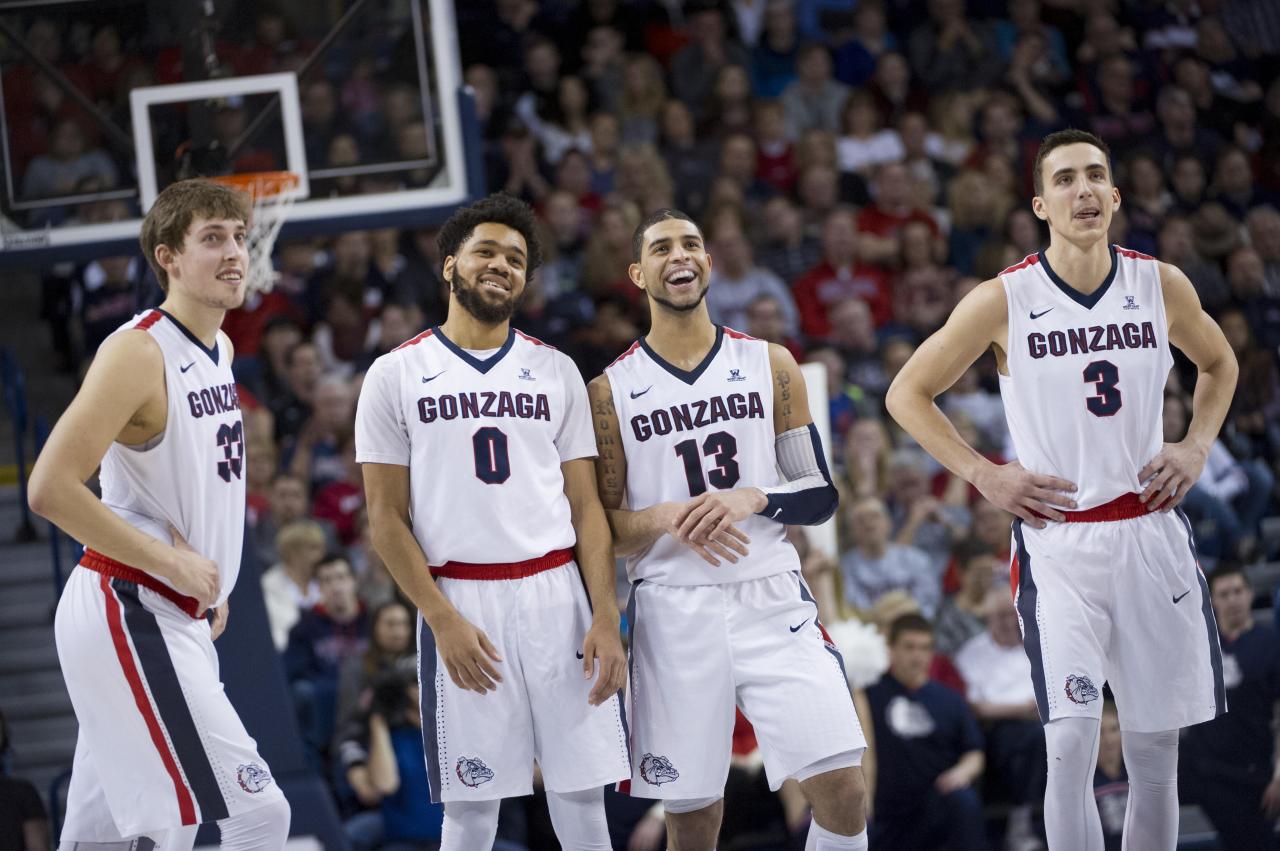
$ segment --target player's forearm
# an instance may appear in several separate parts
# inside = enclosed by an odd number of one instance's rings
[[[1192,415],[1186,438],[1202,449],[1206,455],[1217,437],[1228,412],[1237,383],[1238,366],[1234,356],[1227,352],[1210,366],[1199,370],[1192,401]]]
[[[987,469],[994,465],[963,439],[951,422],[928,395],[914,388],[894,382],[886,398],[886,406],[893,419],[928,452],[951,472],[972,483]]]
[[[154,537],[130,524],[112,511],[83,483],[70,476],[56,472],[46,465],[37,465],[29,482],[29,503],[33,511],[56,525],[76,541],[112,559],[162,578],[170,578],[173,572],[175,551],[170,544]]]
[[[456,610],[439,590],[430,574],[429,564],[410,526],[400,518],[384,519],[373,519],[371,523],[372,544],[400,589],[422,614],[428,625],[434,629],[441,618],[456,614]]]
[[[613,550],[616,556],[621,557],[628,556],[647,548],[653,544],[666,530],[659,517],[657,509],[660,507],[656,505],[639,511],[633,511],[626,509],[606,509],[609,526],[612,532]]]
[[[576,556],[591,604],[594,619],[617,623],[619,619],[616,595],[614,557],[612,548],[609,523],[603,508],[597,502],[594,506],[583,508],[581,518],[575,518]]]

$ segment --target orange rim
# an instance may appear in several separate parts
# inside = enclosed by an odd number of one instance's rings
[[[297,174],[287,171],[273,171],[271,172],[253,172],[209,177],[211,181],[226,185],[247,193],[255,198],[276,196],[295,189],[300,185],[300,178]]]

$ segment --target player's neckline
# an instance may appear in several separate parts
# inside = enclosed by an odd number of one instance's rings
[[[1111,261],[1110,271],[1099,287],[1091,293],[1085,294],[1076,289],[1064,281],[1053,269],[1048,260],[1046,252],[1043,248],[1038,252],[1040,263],[1053,284],[1065,295],[1088,310],[1092,309],[1102,298],[1109,289],[1115,278],[1118,270],[1118,256],[1114,245],[1108,245]]]
[[[156,310],[170,320],[180,332],[184,334],[190,341],[209,357],[216,366],[219,361],[219,348],[216,340],[212,347],[207,346],[177,318],[167,311],[157,307]]]
[[[512,347],[515,337],[514,329],[509,328],[507,338],[503,345],[495,352],[487,358],[478,358],[459,346],[447,337],[440,326],[435,326],[432,330],[441,343],[459,358],[482,374],[487,373],[502,360]]]
[[[691,370],[684,370],[670,363],[651,348],[644,336],[639,339],[640,346],[653,361],[675,377],[687,384],[693,385],[714,359],[721,347],[725,329],[717,324],[715,341],[700,363]]]

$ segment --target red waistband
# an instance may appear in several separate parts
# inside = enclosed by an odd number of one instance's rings
[[[1062,512],[1067,523],[1088,523],[1124,520],[1146,516],[1150,513],[1148,507],[1140,501],[1140,495],[1136,493],[1126,493],[1111,501],[1084,511],[1072,512]]]
[[[542,556],[515,563],[470,563],[450,561],[442,565],[430,568],[431,576],[438,578],[477,580],[504,580],[524,578],[561,566],[573,560],[574,553],[571,547],[550,552]]]
[[[202,618],[198,600],[184,595],[165,584],[149,573],[129,566],[86,547],[80,565],[101,574],[131,582],[154,591],[173,603],[185,613],[194,619]]]

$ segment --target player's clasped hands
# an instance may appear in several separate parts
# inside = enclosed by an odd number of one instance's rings
[[[484,632],[456,613],[438,625],[432,623],[431,628],[437,642],[437,649],[451,680],[460,688],[484,694],[497,688],[502,679],[494,663],[503,661]]]
[[[758,490],[744,488],[731,491],[706,492],[685,503],[676,503],[666,527],[669,534],[713,566],[719,566],[722,559],[736,565],[739,558],[747,556],[750,538],[734,524],[754,513],[755,499],[764,499]]]
[[[176,528],[170,525],[169,529],[173,542],[173,546],[178,555],[174,568],[168,578],[179,592],[198,601],[201,611],[205,611],[213,606],[220,594],[220,582],[218,569],[216,563],[193,550]]]
[[[994,467],[975,478],[974,484],[988,501],[1000,508],[1017,516],[1035,528],[1045,528],[1045,518],[1061,522],[1066,518],[1058,509],[1074,510],[1076,502],[1070,495],[1077,490],[1076,485],[1064,479],[1028,471],[1016,461]]]

